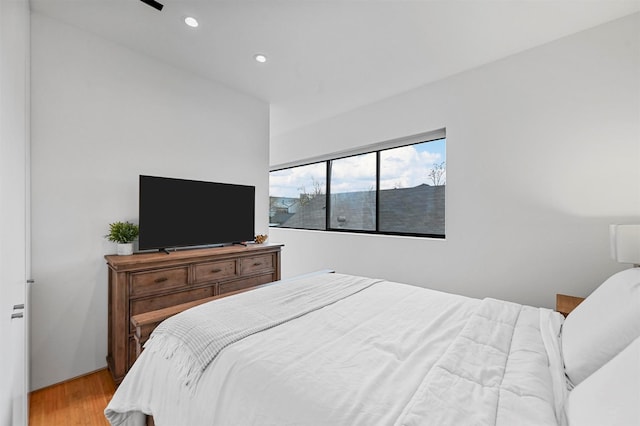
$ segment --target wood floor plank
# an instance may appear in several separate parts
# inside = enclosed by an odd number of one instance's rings
[[[109,425],[103,413],[106,406],[111,399],[115,391],[115,386],[108,371],[104,369],[78,378],[35,391],[30,394],[29,421],[29,426],[52,426],[61,425],[96,426]]]

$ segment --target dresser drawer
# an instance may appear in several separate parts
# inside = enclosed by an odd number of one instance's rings
[[[235,260],[212,262],[195,265],[194,272],[195,270],[195,283],[219,280],[220,279],[234,277],[236,274],[236,264]]]
[[[192,301],[209,297],[215,295],[214,286],[209,286],[187,291],[183,291],[166,295],[130,301],[130,317],[138,314],[160,309]],[[129,324],[131,330],[134,328]]]
[[[219,284],[219,294],[222,294],[235,291],[253,287],[271,282],[276,278],[271,274],[267,274],[236,281]]]
[[[188,286],[188,267],[180,267],[178,268],[164,269],[147,272],[131,273],[131,285],[130,294],[132,297],[137,296],[141,296],[149,294],[155,294],[162,291]]]
[[[258,272],[272,270],[274,267],[273,255],[262,255],[258,256],[245,258],[240,259],[240,275],[247,275]]]

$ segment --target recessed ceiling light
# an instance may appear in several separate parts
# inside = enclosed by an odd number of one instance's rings
[[[267,57],[263,54],[256,54],[254,57],[255,60],[260,63],[264,63],[267,61]]]
[[[193,17],[186,17],[184,20],[185,24],[194,28],[199,26],[198,21]]]

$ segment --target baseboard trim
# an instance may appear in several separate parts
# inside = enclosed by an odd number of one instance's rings
[[[29,394],[42,391],[58,386],[63,385],[75,380],[94,374],[98,373],[104,370],[108,370],[108,369],[105,365],[105,367],[89,372],[70,378],[44,387],[33,390],[30,391]]]

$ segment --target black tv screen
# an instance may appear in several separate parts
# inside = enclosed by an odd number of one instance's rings
[[[160,249],[191,246],[203,246],[250,241],[254,240],[255,200],[255,187],[251,186],[180,179],[140,175],[139,186],[139,250]]]

